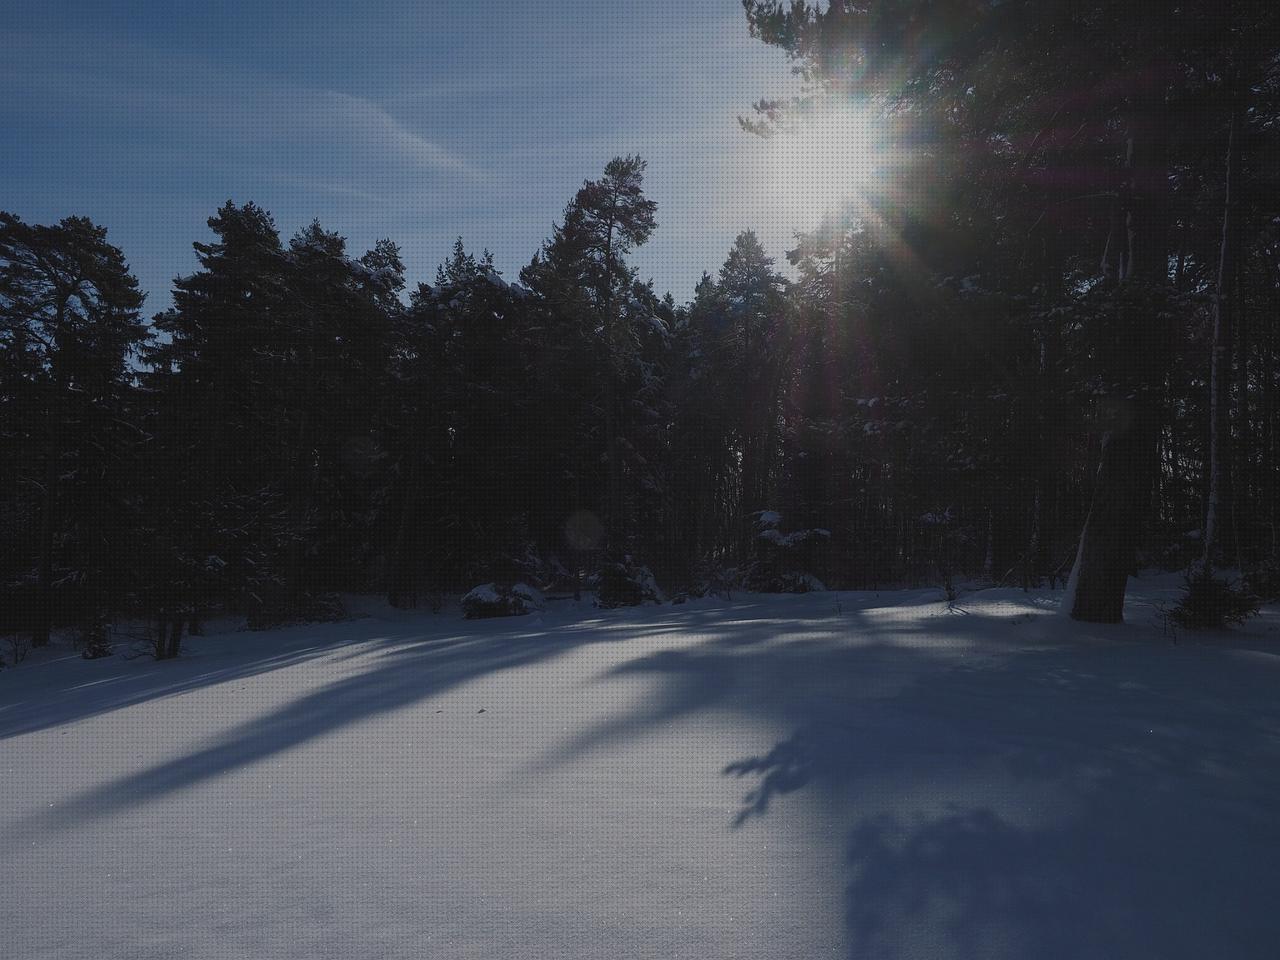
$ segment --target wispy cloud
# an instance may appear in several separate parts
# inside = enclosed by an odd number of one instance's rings
[[[739,3],[719,0],[695,19],[672,15],[680,0],[655,0],[652,4],[507,4],[502,12],[504,30],[493,32],[490,14],[451,4],[424,45],[404,41],[425,14],[411,5],[385,3],[380,18],[349,8],[351,20],[314,37],[309,30],[281,40],[270,56],[251,56],[254,43],[229,30],[204,36],[197,21],[100,16],[69,22],[23,16],[5,30],[13,55],[0,59],[1,119],[15,146],[0,152],[0,182],[24,199],[23,209],[94,213],[142,252],[157,250],[156,219],[171,225],[172,243],[138,263],[152,272],[151,289],[164,290],[169,276],[190,269],[189,239],[202,234],[207,213],[228,197],[263,202],[286,231],[316,215],[360,244],[386,234],[406,244],[406,258],[434,264],[456,233],[493,249],[506,270],[525,262],[585,178],[598,176],[609,156],[636,151],[650,161],[645,190],[659,203],[659,232],[637,255],[637,266],[684,297],[705,267],[719,262],[738,229],[754,226],[776,254],[791,242],[792,221],[760,143],[739,131],[735,118],[760,97],[785,96],[793,82],[782,54],[749,37]],[[320,56],[348,27],[356,34],[345,58]],[[164,209],[163,218],[140,211]]]
[[[351,134],[376,142],[420,168],[456,174],[474,181],[486,180],[485,174],[462,158],[416,133],[381,107],[367,99],[340,92],[326,91],[323,100],[345,122]]]
[[[393,199],[345,183],[329,181],[314,178],[293,176],[282,174],[270,174],[267,179],[272,182],[310,192],[342,197],[386,206],[394,203]]]
[[[414,193],[447,187],[449,180],[483,184],[490,176],[466,158],[426,136],[418,125],[428,106],[403,119],[372,100],[338,90],[315,87],[242,66],[218,64],[150,46],[132,38],[109,35],[92,38],[76,30],[21,33],[22,58],[0,63],[0,83],[14,85],[30,114],[39,108],[84,128],[112,125],[111,153],[150,164],[167,151],[196,160],[212,170],[262,171],[283,165],[288,176],[309,175],[313,183],[367,185],[374,182],[394,188],[369,194],[401,193],[393,187],[412,187]],[[72,59],[58,53],[69,48],[78,54]]]

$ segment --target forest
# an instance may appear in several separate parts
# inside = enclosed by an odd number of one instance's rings
[[[223,612],[263,627],[341,617],[340,593],[383,593],[395,607],[432,607],[488,583],[496,600],[517,605],[516,583],[562,593],[592,591],[602,607],[736,590],[771,592],[935,586],[951,596],[961,579],[1010,586],[1067,585],[1071,616],[1090,623],[1120,621],[1128,575],[1144,567],[1181,572],[1229,605],[1280,593],[1280,333],[1279,9],[1265,2],[1148,4],[1102,0],[786,3],[745,0],[746,30],[785,52],[810,92],[787,101],[757,101],[742,136],[774,136],[789,125],[820,122],[822,104],[855,101],[871,113],[895,157],[893,171],[783,250],[766,250],[748,225],[682,304],[640,275],[631,257],[657,230],[681,231],[645,193],[646,160],[623,153],[586,178],[518,276],[501,276],[479,238],[460,238],[428,280],[413,275],[393,237],[362,253],[317,220],[285,240],[268,210],[246,198],[221,205],[193,245],[197,269],[173,280],[171,308],[149,316],[138,283],[105,226],[75,215],[47,225],[0,213],[0,629],[39,648],[56,629],[75,630],[88,658],[109,651],[120,623],[151,622],[159,658],[177,655],[184,634]]]

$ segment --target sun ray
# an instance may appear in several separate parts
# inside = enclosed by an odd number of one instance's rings
[[[812,227],[825,216],[874,192],[880,172],[880,150],[874,121],[868,114],[849,107],[819,109],[808,113],[774,133],[771,144],[773,165],[780,201],[793,217],[800,220],[797,226]]]

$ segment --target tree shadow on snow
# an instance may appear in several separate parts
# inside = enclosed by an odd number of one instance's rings
[[[196,675],[103,698],[92,712],[114,709],[157,696],[172,696],[206,684],[223,683],[325,654],[354,662],[337,673],[338,678],[310,689],[284,705],[257,715],[209,739],[205,745],[181,756],[99,785],[13,825],[11,841],[37,827],[67,828],[162,798],[191,786],[284,753],[347,726],[409,706],[486,675],[543,661],[585,644],[618,641],[626,635],[603,628],[598,621],[541,627],[536,621],[440,622],[437,631],[450,635],[423,638],[421,630],[390,631],[355,645],[354,651],[332,644],[302,643],[299,649],[216,671],[204,671]],[[49,725],[70,720],[65,709],[59,718],[45,717],[32,721]]]
[[[860,958],[1092,958],[1271,957],[1280,938],[1280,913],[1272,909],[1280,824],[1268,813],[1280,788],[1280,658],[1232,656],[1213,648],[1129,640],[1130,630],[1054,643],[1035,598],[999,616],[977,603],[966,617],[947,616],[941,604],[919,605],[904,613],[865,601],[750,601],[713,609],[665,607],[568,623],[436,621],[432,636],[418,623],[393,624],[383,638],[344,648],[354,634],[338,629],[214,671],[197,664],[189,676],[91,696],[79,716],[271,669],[306,657],[354,657],[335,679],[223,733],[189,753],[87,791],[33,817],[29,825],[67,827],[156,799],[303,745],[342,727],[413,704],[486,674],[536,663],[589,643],[625,641],[680,632],[694,644],[644,654],[607,673],[653,679],[655,691],[636,707],[572,737],[531,763],[531,769],[555,767],[702,712],[732,712],[783,734],[758,756],[728,757],[707,775],[739,777],[750,786],[739,811],[725,822],[748,844],[758,819],[795,815],[786,797],[806,790],[832,814],[822,824],[846,850],[845,932],[849,956]],[[59,718],[0,713],[0,729],[74,719],[73,708]]]
[[[531,617],[465,621],[454,615],[404,614],[387,619],[369,617],[330,623],[299,625],[261,633],[244,631],[185,639],[181,658],[159,663],[144,655],[87,661],[75,656],[0,673],[0,740],[93,718],[135,705],[242,680],[318,659],[336,661],[364,659],[374,647],[391,655],[399,651],[412,655],[416,663],[437,662],[477,654],[483,661],[506,636],[551,642],[550,650],[566,649],[560,640],[574,644],[636,637],[671,629],[670,608],[653,607],[627,619],[589,611],[587,616],[565,622]],[[680,624],[715,621],[718,610],[701,610]],[[583,631],[599,633],[585,638]]]
[[[185,639],[181,658],[159,663],[144,655],[86,661],[76,655],[0,676],[9,685],[0,687],[0,740],[84,720],[149,701],[250,678],[324,656],[334,656],[357,640],[365,641],[373,628],[370,620],[290,627],[265,634],[246,632]],[[402,642],[423,637],[423,630],[397,625],[377,638],[382,642]]]
[[[347,726],[412,705],[489,674],[536,664],[587,644],[614,643],[681,630],[696,633],[728,628],[725,624],[755,623],[763,601],[755,599],[720,606],[639,608],[619,614],[581,611],[575,620],[552,617],[465,621],[450,617],[407,616],[387,622],[371,619],[275,630],[267,644],[263,635],[239,634],[203,638],[200,653],[169,664],[118,662],[106,678],[94,673],[100,662],[77,661],[42,676],[23,700],[0,707],[0,739],[79,721],[143,702],[234,682],[297,664],[348,661],[332,681],[311,688],[297,698],[221,732],[196,750],[100,785],[11,825],[9,842],[37,827],[64,829],[158,799],[299,747]]]
[[[750,843],[750,821],[787,814],[786,796],[805,789],[827,805],[847,851],[846,944],[850,958],[1126,958],[1272,957],[1280,940],[1280,916],[1271,903],[1279,878],[1280,822],[1269,813],[1280,787],[1280,668],[1208,647],[1136,640],[1122,631],[1070,644],[1022,639],[1035,617],[991,617],[975,606],[968,617],[909,622],[878,621],[857,610],[843,618],[847,630],[808,631],[794,642],[709,633],[703,644],[640,657],[611,672],[657,678],[657,692],[638,709],[570,739],[540,761],[554,766],[703,710],[728,710],[790,730],[762,755],[732,759],[720,772],[752,783],[730,824]],[[913,643],[925,627],[943,642]]]

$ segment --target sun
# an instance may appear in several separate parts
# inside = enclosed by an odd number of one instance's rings
[[[790,214],[812,225],[823,217],[866,198],[875,186],[879,155],[876,126],[868,114],[849,108],[830,108],[800,117],[786,127],[777,130],[771,138],[773,176],[777,184],[781,201]]]

